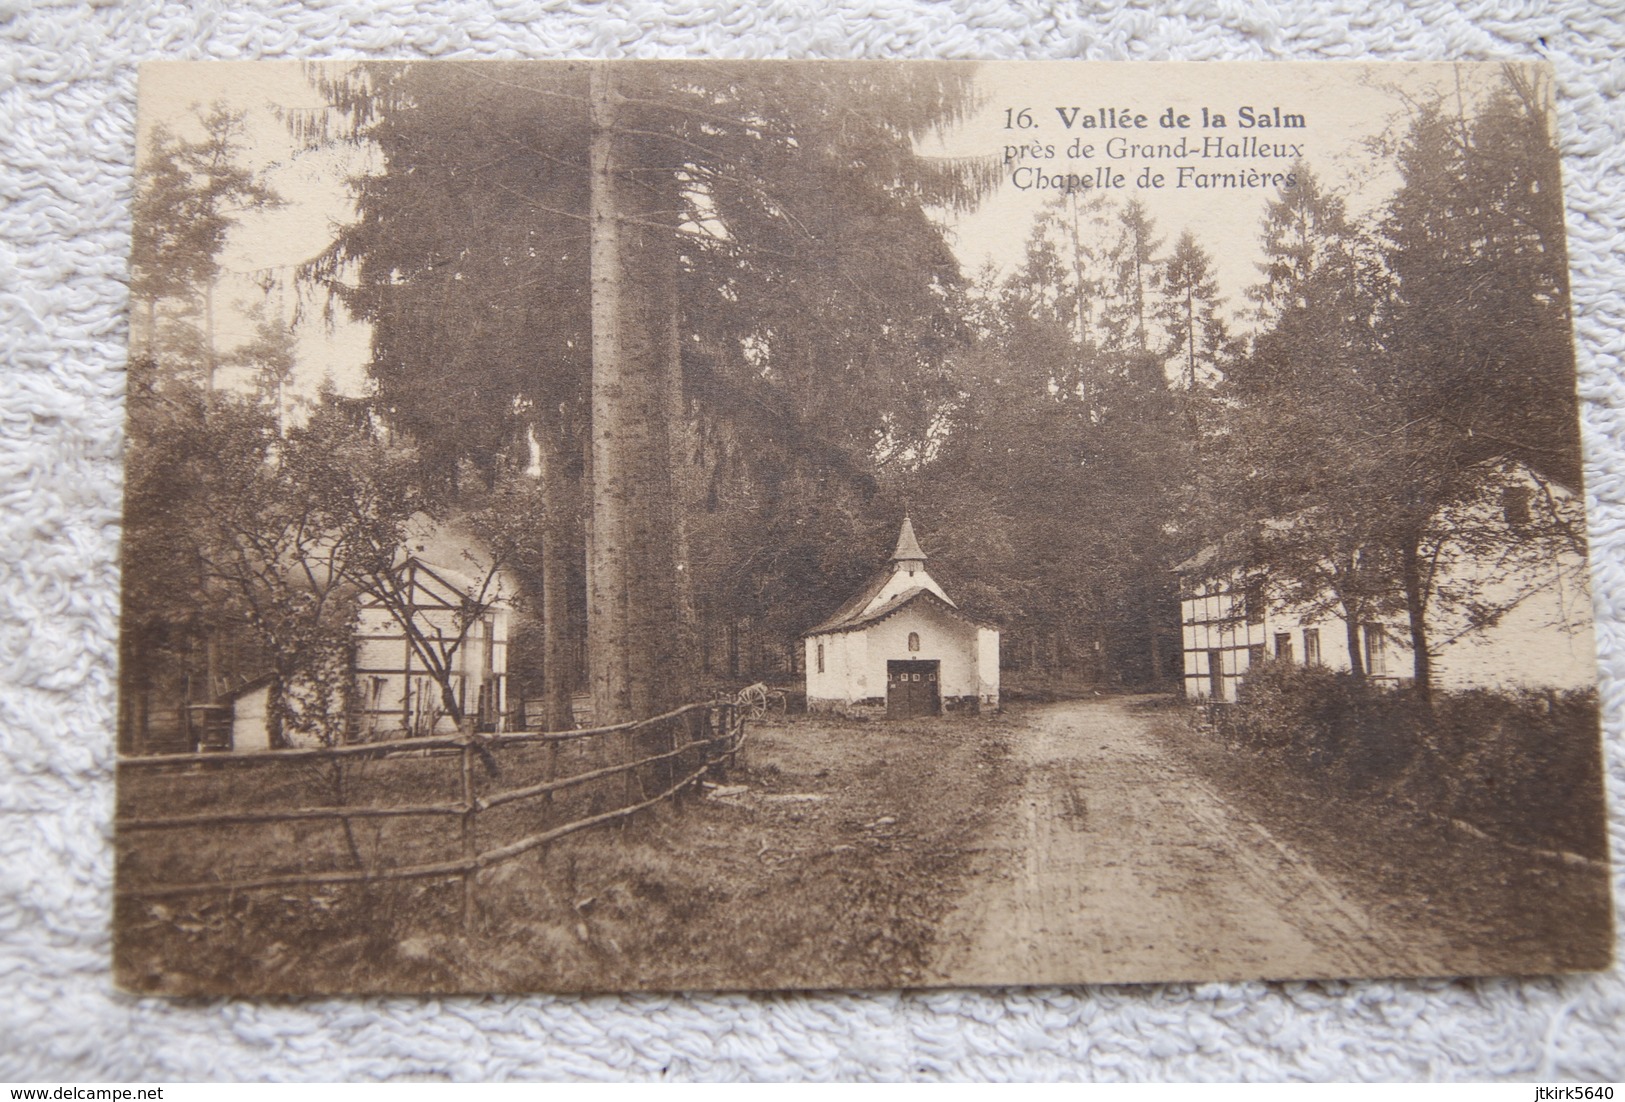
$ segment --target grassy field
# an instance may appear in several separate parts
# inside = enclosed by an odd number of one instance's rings
[[[787,988],[909,985],[929,960],[936,923],[954,902],[974,844],[1005,782],[1007,726],[1002,720],[967,717],[885,724],[800,716],[756,726],[722,787],[644,812],[628,825],[594,829],[487,871],[478,879],[476,927],[464,929],[460,891],[453,880],[259,892],[172,900],[122,898],[116,913],[115,964],[120,984],[130,990],[173,994]],[[430,860],[457,853],[456,819],[364,826],[349,838],[331,824],[308,823],[164,835],[136,833],[120,840],[120,884],[197,878],[216,868],[241,873],[343,866],[353,849],[380,866]],[[180,814],[195,810],[320,803],[335,782],[329,773],[306,768],[269,778],[230,769],[141,778],[120,789],[120,815]],[[455,766],[441,759],[411,759],[362,767],[344,781],[354,802],[448,802],[455,798]],[[537,809],[482,814],[481,849],[535,830]],[[614,794],[602,782],[553,814],[607,807]],[[503,758],[502,788],[523,782],[525,762]]]

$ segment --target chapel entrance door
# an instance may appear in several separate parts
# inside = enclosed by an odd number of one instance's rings
[[[894,661],[888,661],[887,719],[896,719],[937,715],[940,709],[939,661]]]

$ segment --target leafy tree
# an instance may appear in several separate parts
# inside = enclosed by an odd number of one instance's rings
[[[137,170],[130,266],[132,333],[126,393],[128,425],[120,658],[122,746],[134,750],[147,730],[151,698],[160,687],[181,701],[212,700],[224,685],[221,627],[234,615],[210,589],[199,547],[180,519],[207,495],[212,441],[204,430],[218,403],[210,393],[219,361],[214,342],[212,308],[220,256],[234,223],[246,209],[277,203],[275,194],[239,164],[243,117],[218,104],[198,117],[203,136],[190,141],[163,127],[154,128]],[[232,412],[221,431],[238,431],[242,419]]]
[[[1420,108],[1396,157],[1402,181],[1382,221],[1386,257],[1396,280],[1389,336],[1408,370],[1394,384],[1409,413],[1426,421],[1434,450],[1449,447],[1462,464],[1500,456],[1517,458],[1572,486],[1579,485],[1580,458],[1559,163],[1546,89],[1529,68],[1509,64],[1475,110],[1461,104],[1433,103]]]
[[[1425,695],[1431,685],[1428,617],[1435,550],[1429,552],[1433,516],[1476,493],[1488,462],[1515,459],[1570,487],[1579,486],[1580,456],[1557,153],[1546,92],[1525,67],[1508,65],[1474,110],[1459,96],[1453,115],[1438,103],[1420,109],[1399,152],[1401,184],[1381,225],[1395,290],[1386,333],[1391,371],[1385,387],[1393,408],[1391,482],[1395,489],[1397,542],[1418,686]]]
[[[206,590],[202,551],[188,522],[195,502],[203,495],[214,454],[204,428],[208,399],[198,386],[161,378],[157,362],[147,355],[131,357],[127,403],[130,439],[125,454],[125,499],[121,549],[122,613],[120,620],[120,731],[123,750],[144,750],[153,728],[152,705],[156,699],[211,700],[216,692],[219,663],[211,652],[220,611]]]
[[[256,644],[245,658],[248,667],[265,660],[278,677],[271,701],[276,728],[330,742],[340,738],[346,710],[351,612],[344,590],[345,542],[334,538],[331,501],[325,507],[302,474],[311,464],[334,461],[331,450],[303,429],[283,438],[269,410],[233,395],[205,393],[198,383],[175,381],[166,390],[167,418],[146,422],[128,457],[124,567],[129,667],[123,671],[125,696],[137,710],[165,650],[187,665],[198,647],[221,648],[247,634]],[[211,656],[202,686],[187,694],[189,699],[215,699],[232,664]],[[140,719],[126,711],[129,728],[140,729]]]
[[[447,520],[444,508],[427,493],[416,454],[386,440],[352,404],[328,395],[306,422],[284,431],[269,408],[228,395],[214,395],[184,440],[171,440],[171,456],[190,486],[163,511],[166,548],[193,561],[202,585],[180,600],[207,615],[223,634],[247,631],[275,675],[270,699],[273,727],[285,739],[309,738],[331,745],[346,737],[352,684],[350,655],[359,599],[369,599],[395,620],[422,670],[437,683],[443,712],[459,723],[463,716],[458,690],[458,659],[472,629],[504,592],[502,569],[522,555],[528,533],[514,522],[510,507],[525,500],[527,486],[510,486],[459,509],[459,520],[481,538],[486,550],[448,565],[469,578],[459,606],[448,615],[424,615],[411,573],[407,541],[414,524]]]
[[[1348,624],[1350,652],[1359,671],[1358,624],[1402,609],[1408,624],[1415,686],[1424,698],[1431,692],[1431,617],[1460,613],[1481,624],[1497,618],[1489,602],[1519,603],[1527,593],[1507,584],[1480,587],[1496,598],[1450,590],[1447,565],[1475,557],[1521,562],[1541,526],[1467,523],[1465,505],[1495,513],[1483,496],[1511,462],[1528,464],[1536,478],[1576,487],[1579,464],[1556,158],[1542,92],[1520,67],[1507,67],[1497,88],[1419,108],[1397,153],[1402,182],[1380,219],[1380,238],[1360,235],[1307,169],[1299,168],[1300,187],[1272,202],[1265,219],[1266,279],[1255,291],[1261,326],[1249,354],[1231,369],[1227,384],[1236,412],[1230,432],[1237,480],[1260,515],[1292,519],[1290,537],[1278,532],[1261,546],[1274,575],[1305,601],[1319,591]]]
[[[255,324],[253,336],[245,343],[221,358],[222,367],[243,368],[248,375],[255,401],[270,411],[279,434],[285,432],[289,407],[287,388],[293,380],[296,367],[296,336],[291,326],[269,316],[264,303],[260,303],[251,311]]]
[[[236,609],[262,643],[276,675],[271,696],[273,727],[285,738],[305,736],[329,745],[342,741],[348,709],[351,673],[348,658],[355,614],[346,578],[357,535],[334,526],[349,505],[339,497],[353,486],[322,487],[323,478],[354,476],[356,456],[339,447],[326,416],[279,439],[274,421],[262,411],[228,399],[216,403],[203,434],[220,448],[205,472],[202,490],[192,501],[197,511],[185,519],[197,537],[205,575],[228,609]],[[378,500],[373,505],[389,511],[405,504]],[[391,526],[387,511],[378,522]]]
[[[1123,366],[1124,371],[1142,370],[1150,365],[1150,353],[1160,342],[1152,333],[1157,319],[1154,302],[1162,283],[1161,263],[1156,254],[1163,244],[1156,236],[1154,221],[1138,199],[1131,199],[1117,213],[1115,236],[1106,258],[1110,271],[1106,309],[1101,318],[1105,348],[1135,362],[1133,367]]]
[[[1392,426],[1393,407],[1384,390],[1386,360],[1378,329],[1387,290],[1384,273],[1373,247],[1348,220],[1342,200],[1327,191],[1307,165],[1295,166],[1296,187],[1283,190],[1267,205],[1262,232],[1264,280],[1251,291],[1261,326],[1247,355],[1232,365],[1225,389],[1235,401],[1227,437],[1232,521],[1270,520],[1264,539],[1247,550],[1264,556],[1275,582],[1289,595],[1344,620],[1354,674],[1361,677],[1360,628],[1386,611],[1385,596],[1392,592],[1393,503],[1388,497],[1387,453],[1377,444]]]
[[[1061,202],[1038,214],[1023,266],[998,286],[984,284],[976,311],[978,346],[953,360],[962,393],[920,478],[922,509],[913,510],[923,534],[945,548],[938,561],[1011,626],[1012,651],[1046,649],[1053,667],[1075,667],[1106,680],[1142,681],[1159,675],[1163,626],[1173,622],[1175,603],[1168,568],[1185,533],[1179,507],[1194,453],[1181,397],[1168,387],[1155,326],[1161,266],[1155,225],[1142,207]]]

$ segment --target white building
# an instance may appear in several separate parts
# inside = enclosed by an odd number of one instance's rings
[[[1433,685],[1441,689],[1584,689],[1595,685],[1596,665],[1587,564],[1578,534],[1584,531],[1583,513],[1576,495],[1515,464],[1487,465],[1482,492],[1435,517],[1434,571],[1427,619]],[[1333,601],[1291,601],[1265,570],[1245,565],[1245,549],[1222,544],[1210,546],[1179,566],[1184,695],[1190,699],[1234,701],[1239,681],[1253,664],[1270,658],[1346,671],[1351,669],[1349,623],[1328,610]],[[1396,684],[1411,680],[1414,668],[1407,617],[1399,611],[1354,625],[1363,670],[1375,680]],[[1309,516],[1266,523],[1255,537],[1266,542],[1314,519]],[[1239,544],[1244,537],[1238,532],[1224,542]]]
[[[939,714],[942,710],[992,710],[999,706],[999,630],[963,612],[925,569],[925,556],[906,517],[889,565],[831,617],[804,635],[808,709],[865,712],[883,710],[888,719]]]

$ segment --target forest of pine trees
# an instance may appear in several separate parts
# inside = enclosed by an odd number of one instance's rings
[[[1472,489],[1475,465],[1505,457],[1574,488],[1579,461],[1561,204],[1546,92],[1513,66],[1469,100],[1419,104],[1398,142],[1399,187],[1375,216],[1351,219],[1335,185],[1299,164],[1296,187],[1261,203],[1256,284],[1227,296],[1197,227],[1163,226],[1142,203],[1068,194],[1039,212],[1017,267],[966,276],[945,238],[944,213],[972,208],[996,180],[987,164],[918,158],[914,142],[965,117],[974,89],[970,66],[651,64],[370,64],[310,70],[330,108],[290,119],[299,142],[366,145],[373,171],[356,181],[356,216],[300,277],[372,327],[370,393],[289,414],[292,338],[276,321],[239,349],[216,348],[213,291],[220,254],[238,212],[278,199],[234,160],[233,116],[216,110],[196,143],[160,130],[144,153],[136,207],[123,652],[125,726],[151,694],[212,700],[243,649],[296,666],[339,644],[343,623],[297,549],[313,527],[342,532],[330,576],[372,568],[413,513],[474,516],[521,581],[527,622],[513,671],[556,727],[569,721],[569,694],[589,689],[602,720],[651,714],[720,683],[795,674],[796,637],[848,597],[883,556],[905,508],[955,598],[1005,625],[1005,663],[1112,685],[1166,683],[1179,675],[1174,563],[1252,520],[1319,510],[1311,539],[1265,552],[1282,578],[1333,590],[1352,624],[1376,609],[1406,615],[1426,688],[1431,520]],[[251,392],[219,385],[227,361],[256,380]]]

